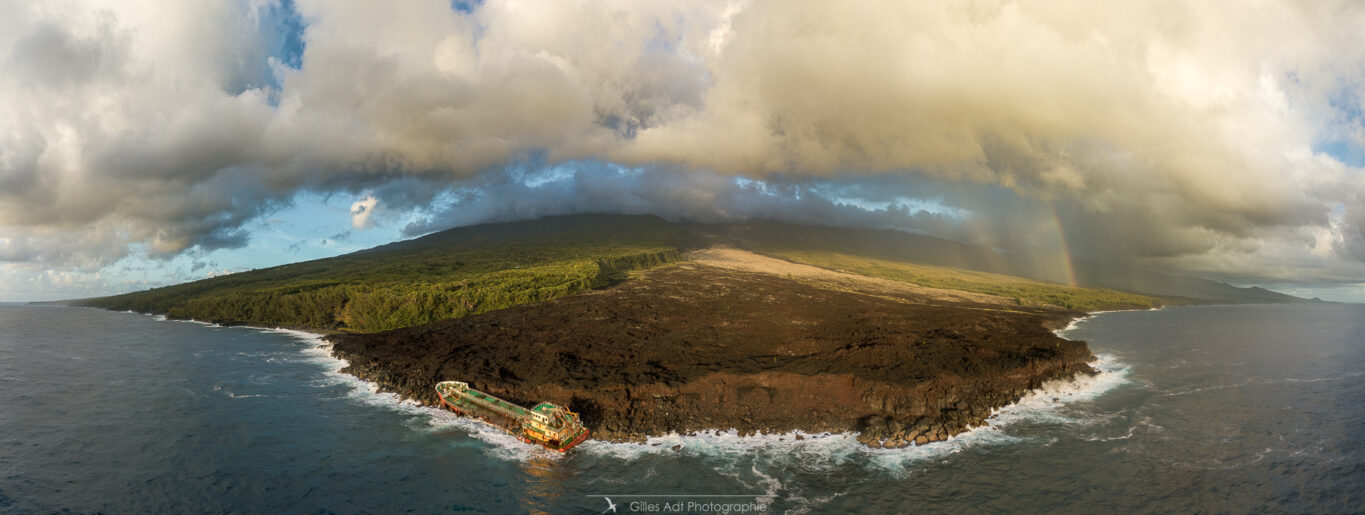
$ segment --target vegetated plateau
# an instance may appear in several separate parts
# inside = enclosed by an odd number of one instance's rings
[[[869,446],[899,446],[936,441],[982,423],[989,414],[1046,381],[1091,372],[1086,344],[1057,338],[1050,330],[1089,310],[1139,308],[1193,300],[1184,296],[1157,297],[1102,288],[1084,288],[1000,274],[1020,266],[982,249],[944,240],[889,231],[865,231],[764,223],[710,225],[674,223],[650,216],[580,215],[454,229],[346,255],[104,298],[79,301],[79,305],[154,313],[220,323],[296,327],[331,333],[334,354],[351,362],[346,371],[420,402],[435,405],[434,382],[456,379],[517,401],[553,401],[580,411],[597,438],[633,440],[656,434],[733,428],[743,431],[857,431]],[[1258,301],[1300,299],[1194,279],[1163,278],[1154,282],[1173,292],[1211,292]]]

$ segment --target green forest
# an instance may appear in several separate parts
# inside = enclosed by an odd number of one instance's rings
[[[77,301],[78,305],[161,314],[172,317],[233,324],[272,325],[369,333],[416,325],[550,299],[611,284],[633,270],[656,266],[680,259],[679,232],[664,221],[650,217],[614,217],[597,223],[590,217],[568,217],[534,225],[527,223],[495,224],[455,230],[346,255],[252,271],[115,296]]]
[[[613,284],[628,277],[629,273],[682,260],[685,249],[714,244],[731,244],[795,262],[925,286],[989,294],[1013,299],[1021,305],[1053,305],[1076,310],[1153,307],[1163,303],[1161,299],[1105,289],[1080,288],[997,274],[872,257],[855,242],[847,242],[848,251],[831,251],[826,229],[774,225],[769,235],[748,231],[735,236],[715,227],[678,224],[648,216],[575,215],[523,222],[491,224],[455,229],[341,256],[274,267],[115,296],[75,301],[79,305],[157,314],[219,323],[293,327],[364,333],[407,327],[560,297]],[[907,240],[904,249],[924,248],[922,241]]]

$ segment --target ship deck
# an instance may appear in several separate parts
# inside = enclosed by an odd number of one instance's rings
[[[519,418],[523,418],[530,415],[530,411],[523,407],[473,389],[470,389],[454,395],[455,399],[459,399],[462,397],[475,401],[479,405],[492,408],[509,416],[513,416]]]
[[[523,407],[471,388],[463,390],[444,390],[438,389],[438,393],[446,403],[459,410],[502,425],[517,424],[530,417],[532,411]]]

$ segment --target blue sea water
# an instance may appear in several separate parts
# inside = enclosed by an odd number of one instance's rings
[[[388,513],[392,512],[601,513],[609,496],[622,514],[650,507],[717,514],[722,507],[796,513],[1022,511],[1095,513],[1116,511],[1361,512],[1365,502],[1365,305],[1206,306],[1104,314],[1076,323],[1062,335],[1089,341],[1104,373],[1075,382],[1055,383],[994,416],[991,425],[942,443],[902,450],[869,450],[846,435],[775,435],[741,438],[733,434],[661,437],[644,444],[586,443],[564,456],[520,444],[495,429],[437,410],[403,403],[337,371],[341,366],[307,333],[219,327],[128,313],[50,306],[0,305],[0,513],[95,512]]]

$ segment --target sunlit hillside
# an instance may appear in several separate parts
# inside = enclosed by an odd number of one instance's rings
[[[682,260],[688,250],[718,245],[742,248],[798,263],[923,286],[1001,296],[1024,306],[1047,305],[1082,311],[1150,307],[1189,299],[1158,298],[1103,288],[1081,288],[943,264],[956,263],[994,269],[997,265],[988,251],[947,240],[885,231],[859,231],[780,224],[711,225],[669,222],[653,216],[577,215],[458,228],[333,258],[297,263],[110,297],[77,301],[80,305],[163,314],[173,317],[238,324],[272,325],[366,333],[416,325],[561,297],[627,280],[631,272]]]
[[[624,272],[679,259],[677,229],[654,217],[600,217],[582,216],[462,228],[338,257],[292,264],[116,296],[80,301],[79,305],[164,314],[174,317],[219,322],[372,332],[415,325],[554,298],[607,285],[622,278]]]
[[[786,248],[759,249],[764,253],[799,263],[835,270],[911,283],[922,286],[987,294],[1012,299],[1022,305],[1050,305],[1082,311],[1157,307],[1163,303],[1162,299],[1106,289],[1082,288],[1043,282],[1005,275],[945,267],[922,265],[819,250],[811,251]]]

